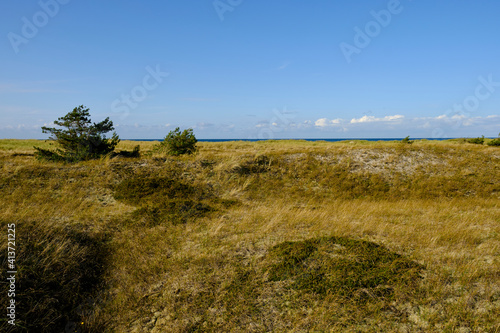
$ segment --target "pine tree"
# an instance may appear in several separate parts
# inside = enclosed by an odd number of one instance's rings
[[[60,117],[54,124],[63,128],[58,128],[42,127],[42,132],[51,134],[50,140],[55,140],[60,147],[54,150],[48,150],[36,147],[36,156],[40,159],[74,162],[84,160],[94,159],[112,152],[120,140],[116,133],[113,133],[111,140],[106,138],[105,133],[109,132],[114,130],[113,122],[109,120],[109,117],[98,123],[92,123],[90,119],[89,109],[82,105],[75,108],[63,117]]]

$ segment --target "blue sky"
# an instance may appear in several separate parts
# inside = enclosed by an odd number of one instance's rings
[[[109,115],[122,139],[161,139],[174,127],[193,128],[198,139],[231,138],[350,138],[427,137],[497,136],[500,130],[500,2],[492,0],[472,1],[391,0],[387,1],[212,0],[128,1],[64,0],[10,1],[0,2],[0,138],[47,138],[40,129],[82,104],[90,108],[93,121],[100,121]]]

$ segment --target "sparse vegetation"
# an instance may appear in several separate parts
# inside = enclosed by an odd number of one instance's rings
[[[43,133],[51,133],[50,139],[56,142],[59,148],[52,150],[36,147],[35,155],[40,159],[55,161],[61,161],[74,162],[98,158],[113,151],[115,147],[120,141],[115,132],[110,140],[105,137],[105,133],[114,130],[113,123],[107,118],[101,122],[92,124],[89,113],[89,109],[82,105],[75,108],[71,112],[55,121],[54,124],[66,129],[42,127]]]
[[[454,141],[419,141],[407,146],[396,142],[347,141],[338,143],[294,141],[199,143],[198,154],[175,156],[148,153],[155,151],[155,142],[141,142],[142,157],[88,160],[69,164],[45,163],[35,159],[33,145],[48,149],[48,142],[0,140],[0,220],[5,231],[7,223],[16,223],[18,278],[18,331],[35,332],[60,332],[72,328],[86,332],[257,332],[318,331],[351,332],[494,332],[499,329],[500,297],[500,180],[500,156],[495,146],[462,144]],[[131,151],[138,142],[120,141],[116,149]],[[6,267],[6,242],[2,242],[0,261]],[[3,320],[0,330],[9,332],[10,326]],[[5,304],[7,293],[1,292],[0,301]]]
[[[177,156],[185,154],[193,154],[196,150],[196,146],[197,140],[194,134],[192,129],[186,129],[181,132],[178,126],[175,130],[169,132],[163,141],[156,147],[156,151],[161,152],[165,152],[171,155]]]

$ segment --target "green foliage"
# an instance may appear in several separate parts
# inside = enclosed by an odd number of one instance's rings
[[[485,139],[483,134],[483,136],[481,137],[480,137],[468,139],[467,140],[468,143],[476,144],[480,144],[480,145],[484,144]]]
[[[406,144],[411,144],[415,141],[410,140],[410,136],[409,136],[405,137],[405,138],[401,140],[401,143]]]
[[[35,156],[40,159],[56,161],[61,161],[74,162],[98,158],[113,151],[120,140],[115,132],[110,140],[105,137],[105,133],[114,130],[113,122],[109,120],[109,117],[98,123],[92,123],[90,119],[89,109],[82,105],[75,108],[65,116],[57,119],[54,124],[64,129],[56,128],[42,127],[43,133],[51,133],[50,139],[55,141],[61,147],[54,150],[50,150],[37,147],[33,147],[36,149]]]
[[[196,139],[192,129],[187,129],[181,132],[178,126],[174,131],[170,131],[162,142],[157,146],[155,150],[162,152],[166,152],[171,155],[177,156],[185,154],[191,154],[195,152],[197,148],[196,147],[197,139]]]
[[[273,247],[270,251],[270,258],[272,263],[269,270],[269,281],[279,281],[292,280],[291,288],[323,295],[332,294],[350,298],[354,296],[361,297],[370,295],[389,296],[395,288],[400,288],[413,283],[419,277],[423,267],[417,263],[407,259],[396,253],[390,251],[384,247],[370,242],[339,237],[311,239],[299,242],[284,242]]]

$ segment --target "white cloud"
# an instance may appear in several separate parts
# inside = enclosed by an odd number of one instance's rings
[[[321,118],[317,120],[316,120],[314,124],[318,127],[328,127],[338,125],[341,123],[341,119],[338,119],[330,120],[326,118]]]
[[[355,124],[353,123],[358,123],[371,122],[376,121],[376,119],[378,119],[373,116],[366,116],[366,115],[358,119],[355,118],[351,119],[350,123]]]
[[[405,117],[402,115],[395,115],[393,116],[387,116],[383,118],[382,117],[382,121],[391,121],[403,119]]]
[[[350,123],[352,124],[359,123],[381,122],[387,122],[400,120],[404,119],[404,115],[400,115],[386,116],[382,118],[377,118],[374,116],[366,116],[366,115],[360,118],[355,118],[351,119]]]

